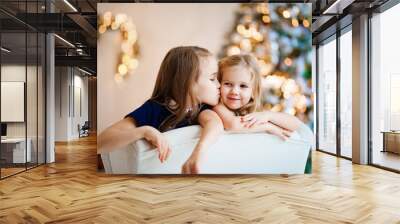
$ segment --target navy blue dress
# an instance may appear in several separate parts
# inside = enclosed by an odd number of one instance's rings
[[[173,111],[164,105],[154,100],[148,100],[142,105],[138,108],[124,117],[129,117],[133,118],[136,122],[136,127],[145,126],[151,126],[159,130],[164,121],[174,115]],[[186,119],[177,124],[174,128],[179,128],[198,124],[197,118],[193,121],[189,120],[191,119]],[[200,108],[200,112],[206,109],[210,109],[211,107],[207,105],[202,105]]]

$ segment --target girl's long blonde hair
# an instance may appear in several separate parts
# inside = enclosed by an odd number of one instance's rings
[[[251,74],[251,78],[253,86],[253,90],[251,99],[250,99],[249,103],[238,109],[234,111],[236,115],[240,115],[241,116],[250,113],[262,110],[261,103],[261,78],[260,69],[257,61],[254,56],[247,54],[242,54],[238,55],[234,55],[226,57],[220,60],[218,64],[218,80],[221,84],[223,76],[223,70],[228,67],[239,66],[243,66],[248,69],[249,73]]]
[[[181,46],[170,49],[161,64],[154,89],[152,94],[151,99],[157,101],[171,110],[172,110],[173,114],[161,123],[160,128],[159,126],[160,131],[165,131],[175,127],[179,123],[185,119],[189,119],[190,122],[198,116],[200,102],[192,91],[191,87],[198,80],[200,73],[200,57],[207,57],[212,55],[207,49],[195,46]],[[171,107],[171,102],[176,103]],[[187,111],[189,107],[191,111]]]

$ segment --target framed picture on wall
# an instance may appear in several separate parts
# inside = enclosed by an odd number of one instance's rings
[[[2,81],[1,84],[1,122],[24,122],[24,114],[25,110],[24,106],[25,96],[25,82],[10,82]]]

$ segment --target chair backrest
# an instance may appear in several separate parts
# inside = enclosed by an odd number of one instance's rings
[[[90,127],[90,125],[89,121],[85,121],[84,126],[83,124],[82,129],[89,129]]]
[[[201,174],[299,174],[304,172],[309,152],[313,139],[313,135],[310,129],[304,124],[297,132],[293,133],[292,137],[286,141],[282,141],[278,137],[270,135],[266,133],[242,133],[238,134],[226,133],[219,137],[217,141],[206,151],[204,155],[207,159],[203,161],[201,169]],[[173,152],[166,162],[160,163],[156,151],[153,146],[146,141],[142,139],[114,151],[102,154],[102,159],[106,173],[123,174],[180,174],[182,165],[190,155],[201,133],[201,127],[197,125],[171,130],[163,133],[169,144]]]

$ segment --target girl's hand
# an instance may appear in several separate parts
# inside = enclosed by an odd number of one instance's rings
[[[144,138],[148,141],[154,146],[156,147],[159,154],[158,157],[161,162],[164,162],[169,156],[171,152],[168,142],[162,134],[156,129],[152,127],[148,126],[147,126],[144,133]]]
[[[278,126],[274,125],[270,123],[266,124],[268,126],[267,133],[269,133],[275,135],[279,137],[283,140],[286,141],[292,134],[292,132],[288,130],[286,130]]]
[[[244,125],[245,128],[250,128],[254,125],[263,124],[268,122],[269,121],[267,116],[267,112],[254,112],[241,117],[241,121]]]
[[[198,174],[199,172],[199,168],[201,161],[201,156],[196,153],[192,153],[192,154],[184,164],[183,163],[182,170],[182,174]]]

